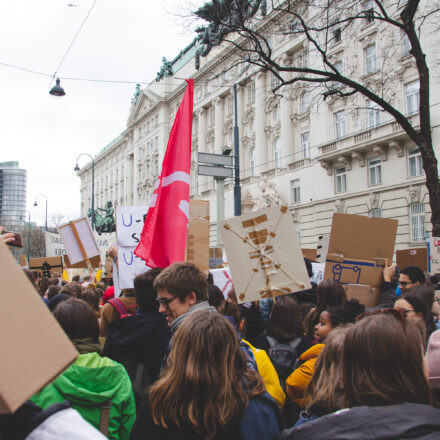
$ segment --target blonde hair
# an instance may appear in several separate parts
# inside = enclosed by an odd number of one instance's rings
[[[214,438],[218,430],[227,426],[230,421],[242,416],[248,405],[251,397],[262,393],[265,389],[262,379],[255,371],[248,369],[246,357],[241,350],[235,329],[226,319],[216,312],[200,311],[191,314],[180,326],[174,337],[167,368],[163,376],[150,388],[149,397],[153,421],[165,429],[170,425],[179,426],[191,426],[208,440]]]
[[[314,374],[310,382],[307,390],[310,400],[307,406],[308,412],[316,414],[320,416],[333,412],[341,408],[341,404],[343,385],[343,349],[345,336],[352,324],[339,326],[331,331],[325,341],[325,345],[317,359],[315,366]]]

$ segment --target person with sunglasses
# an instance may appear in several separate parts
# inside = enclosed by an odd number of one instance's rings
[[[421,268],[414,266],[409,266],[400,270],[399,281],[399,286],[402,292],[404,292],[414,287],[423,285],[425,282],[425,276]]]

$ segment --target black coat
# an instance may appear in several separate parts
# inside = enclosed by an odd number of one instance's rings
[[[362,406],[336,412],[305,423],[300,426],[282,432],[281,439],[290,440],[308,440],[312,439],[327,440],[392,440],[403,439],[436,440],[440,439],[440,410],[427,405],[408,403],[403,404],[377,407]]]
[[[102,355],[122,363],[124,359],[129,358],[144,365],[147,369],[151,380],[154,381],[158,378],[162,360],[169,344],[171,333],[170,329],[163,315],[158,312],[152,312],[148,313],[141,313],[111,322],[108,327],[108,333]]]

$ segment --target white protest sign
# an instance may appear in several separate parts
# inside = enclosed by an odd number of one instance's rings
[[[312,262],[312,267],[313,275],[311,279],[311,281],[317,284],[324,280],[325,263],[318,263]]]
[[[213,276],[213,282],[222,292],[226,300],[229,291],[234,288],[229,267],[217,269],[212,269],[209,271]]]
[[[106,253],[111,246],[116,246],[117,242],[116,236],[116,232],[110,233],[103,233],[102,235],[98,235],[95,231],[95,239],[99,249],[101,258],[101,261],[105,262],[106,257]]]
[[[430,272],[433,274],[440,272],[440,238],[438,237],[431,237],[430,240]]]
[[[56,233],[45,232],[45,240],[46,256],[49,257],[61,256],[66,254],[65,246],[62,239],[60,235]]]
[[[116,225],[118,252],[119,282],[120,289],[133,288],[133,280],[136,276],[150,269],[142,259],[134,255],[134,251],[139,242],[146,215],[148,211],[148,206],[118,206],[116,209]]]

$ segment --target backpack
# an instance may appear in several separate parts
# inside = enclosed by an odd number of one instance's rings
[[[298,358],[296,348],[301,342],[303,338],[299,337],[292,340],[288,343],[281,343],[270,336],[266,336],[270,346],[268,353],[270,359],[277,372],[283,390],[285,390],[285,383],[288,376],[298,367]]]
[[[108,301],[116,310],[119,314],[121,319],[122,318],[136,314],[137,305],[135,304],[130,305],[128,308],[125,305],[119,298],[114,298]]]

